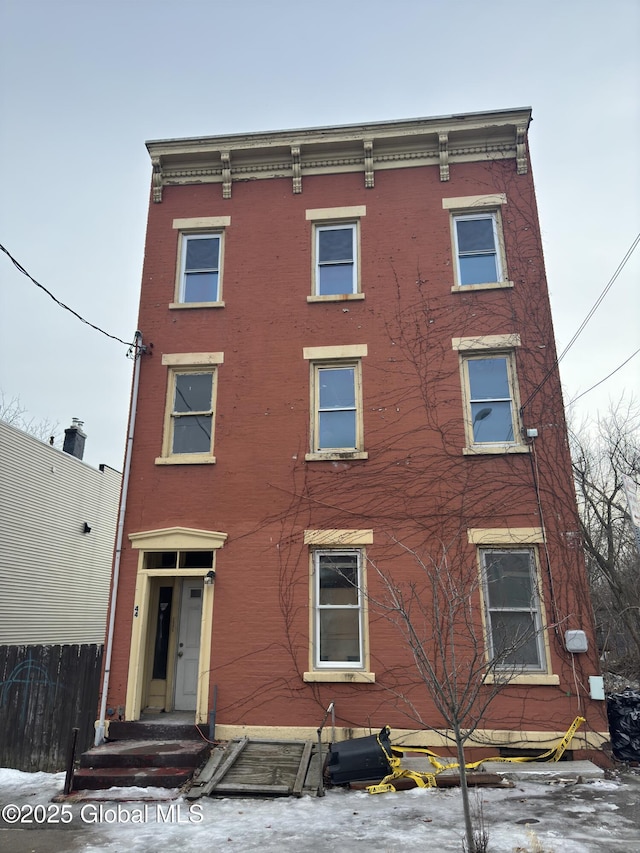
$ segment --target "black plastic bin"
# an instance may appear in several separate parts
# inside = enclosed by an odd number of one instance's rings
[[[628,689],[621,693],[611,694],[607,697],[607,710],[612,749],[615,758],[622,761],[640,762],[640,691]]]
[[[384,727],[379,734],[336,743],[330,745],[329,758],[327,767],[332,785],[338,785],[358,781],[380,780],[390,772],[390,766],[384,750],[391,756],[390,731],[388,727]]]

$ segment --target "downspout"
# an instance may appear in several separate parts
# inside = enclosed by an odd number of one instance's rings
[[[115,550],[110,605],[110,611],[105,653],[105,665],[102,689],[100,713],[96,728],[94,744],[98,746],[104,742],[105,738],[107,697],[109,682],[115,622],[116,604],[117,599],[125,514],[129,482],[132,450],[137,408],[137,402],[141,357],[146,348],[142,345],[142,335],[141,331],[136,331],[134,337],[134,365],[131,406],[124,467]]]

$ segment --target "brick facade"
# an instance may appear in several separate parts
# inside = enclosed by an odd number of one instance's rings
[[[222,197],[222,170],[208,182],[162,176],[161,201],[150,202],[139,321],[147,351],[142,359],[108,703],[115,713],[139,715],[145,708],[151,651],[139,671],[140,702],[132,704],[130,649],[135,608],[146,607],[135,591],[141,550],[131,546],[129,535],[176,528],[226,533],[227,540],[216,552],[207,708],[198,707],[203,722],[216,697],[216,724],[222,735],[240,730],[314,731],[332,700],[342,733],[389,725],[402,731],[444,727],[442,717],[416,671],[410,648],[387,618],[388,582],[405,590],[427,578],[420,563],[474,583],[479,579],[478,549],[492,544],[490,531],[544,531],[544,536],[495,541],[495,549],[530,550],[537,562],[545,627],[540,654],[548,659],[538,682],[505,685],[482,715],[480,728],[509,740],[509,732],[533,733],[540,739],[565,730],[577,714],[587,717],[585,749],[605,727],[601,705],[588,697],[588,676],[598,672],[584,564],[577,539],[576,511],[532,177],[516,141],[506,153],[452,156],[447,181],[437,162],[374,169],[374,186],[366,189],[362,164],[343,171],[327,166],[319,173],[302,165],[302,192],[293,192],[290,174],[243,180],[231,144],[231,198]],[[313,613],[311,553],[304,531],[373,530],[373,542],[365,547],[367,664],[333,680],[310,680]],[[518,453],[468,449],[460,361],[467,351],[453,340],[519,335],[513,354],[521,414],[516,413]],[[310,448],[310,363],[303,348],[367,346],[361,361],[364,449],[369,456],[304,460]],[[168,383],[167,354],[224,353],[216,373],[214,464],[160,464]],[[452,214],[442,200],[505,195],[499,207],[509,286],[455,289]],[[366,207],[359,221],[361,298],[310,302],[314,222],[306,211]],[[174,308],[180,230],[174,220],[225,216],[221,306]],[[588,652],[572,655],[563,648],[566,629],[584,629],[590,645]],[[470,594],[470,621],[478,638],[484,635],[480,586]],[[332,129],[305,132],[304,141],[329,146]],[[141,648],[147,648],[154,630],[152,605],[148,604]],[[236,145],[258,160],[264,153],[259,140]],[[375,683],[349,682],[350,673],[374,672]],[[149,144],[151,158],[181,141]],[[466,640],[458,639],[461,657],[472,656]],[[483,344],[478,351],[492,356],[502,348]],[[178,631],[175,597],[171,630]],[[217,151],[215,140],[202,140],[203,146]],[[484,641],[474,652],[484,656]]]

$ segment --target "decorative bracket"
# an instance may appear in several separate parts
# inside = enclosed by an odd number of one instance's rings
[[[163,183],[163,179],[161,161],[159,157],[154,157],[152,160],[152,167],[153,171],[152,176],[152,199],[154,203],[162,203]]]
[[[229,150],[225,150],[220,152],[222,164],[223,196],[224,200],[231,198],[232,188],[231,165],[230,159],[232,158]]]
[[[374,174],[373,151],[373,140],[364,140],[364,155],[365,177],[365,188],[374,188]]]
[[[442,132],[438,134],[439,140],[439,155],[440,177],[441,182],[448,181],[450,176],[449,169],[448,133]]]
[[[528,166],[526,152],[526,136],[527,130],[526,126],[521,126],[516,128],[516,154],[517,174],[526,174],[528,170]]]
[[[299,146],[292,146],[291,149],[292,167],[293,179],[293,193],[298,194],[302,193],[301,163],[300,158],[301,151]]]

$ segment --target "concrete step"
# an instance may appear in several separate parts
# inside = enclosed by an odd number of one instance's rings
[[[116,787],[134,786],[141,787],[160,787],[171,788],[180,787],[193,775],[193,768],[177,767],[136,767],[92,768],[82,767],[74,774],[73,785],[73,791],[90,790],[101,790]]]
[[[98,747],[94,747],[81,755],[79,767],[90,768],[111,768],[162,767],[167,766],[196,768],[204,761],[210,751],[210,745],[202,740],[156,740],[139,739],[135,740],[122,740],[105,743]]]
[[[110,721],[108,729],[108,741],[116,741],[129,739],[166,740],[193,740],[202,741],[203,737],[208,738],[208,725],[200,725],[196,727],[195,723],[169,722],[170,718],[167,714],[166,721],[162,720],[147,722],[140,721],[126,722]]]

